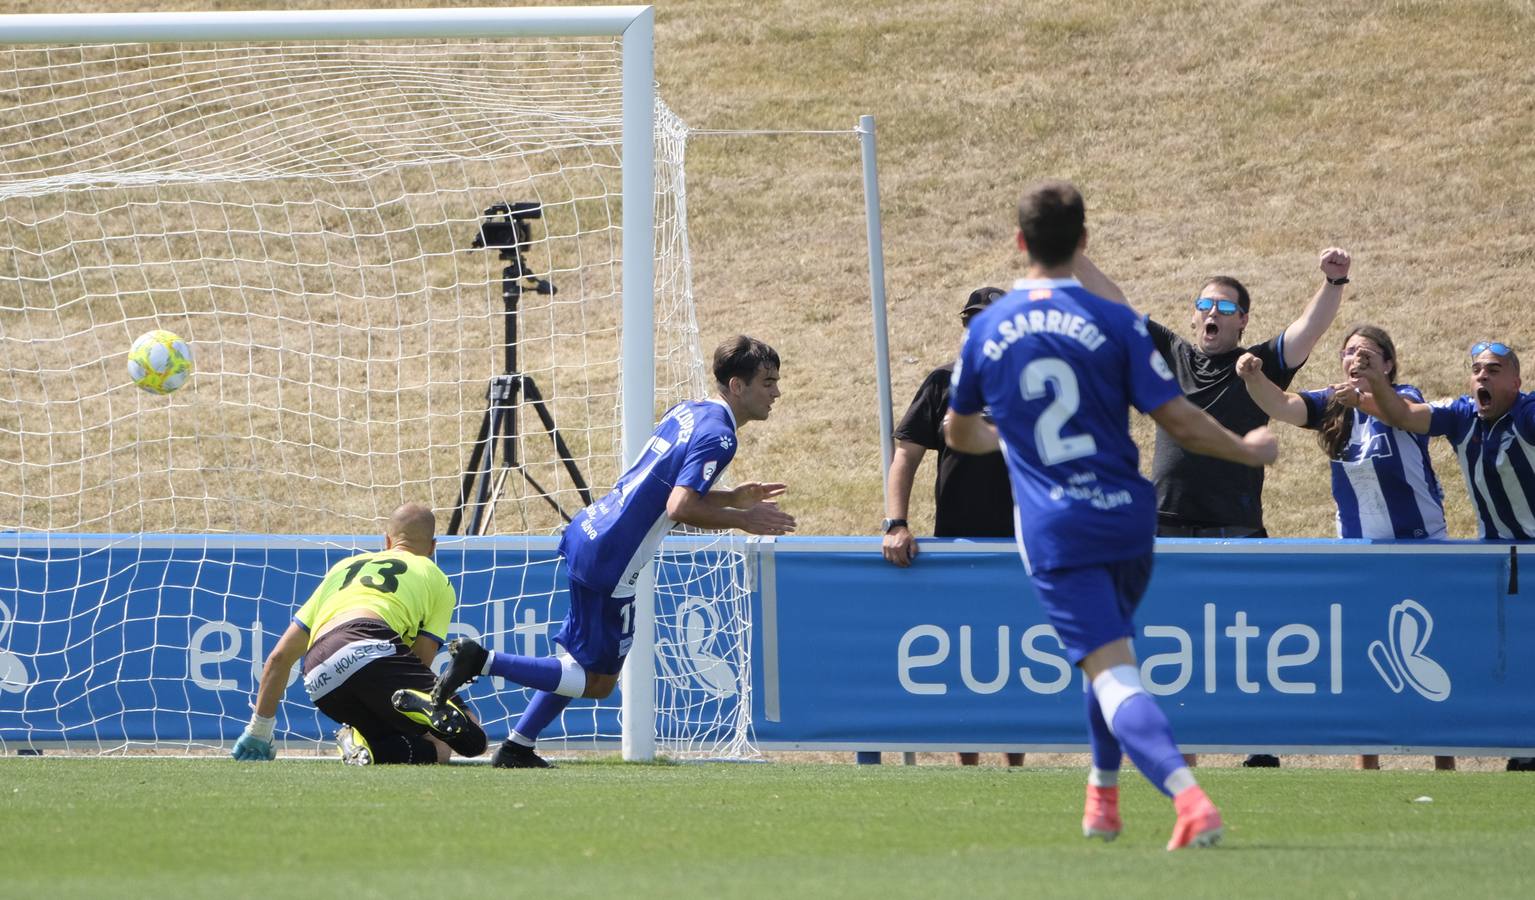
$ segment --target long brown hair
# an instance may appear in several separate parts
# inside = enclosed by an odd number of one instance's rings
[[[1317,442],[1330,459],[1341,459],[1352,432],[1352,410],[1342,404],[1335,393],[1330,397],[1322,415],[1317,434]],[[1351,338],[1357,335],[1375,343],[1381,350],[1383,364],[1388,364],[1388,380],[1395,384],[1401,375],[1394,343],[1386,331],[1373,325],[1362,324],[1352,327],[1345,335],[1339,356]]]

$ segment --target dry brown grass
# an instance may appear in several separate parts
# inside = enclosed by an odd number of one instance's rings
[[[695,128],[850,129],[861,112],[878,117],[896,412],[928,370],[954,351],[959,301],[978,284],[1004,284],[1018,273],[1008,213],[1020,186],[1045,174],[1072,178],[1088,196],[1093,255],[1145,311],[1180,328],[1201,277],[1221,271],[1241,277],[1254,293],[1253,334],[1263,338],[1288,324],[1318,284],[1315,252],[1334,243],[1351,249],[1356,261],[1345,309],[1295,386],[1317,387],[1336,378],[1330,360],[1346,322],[1372,321],[1393,333],[1407,377],[1434,398],[1463,392],[1468,343],[1487,336],[1530,347],[1535,333],[1525,295],[1535,268],[1535,4],[1528,2],[1110,2],[979,4],[948,2],[864,4],[674,0],[657,9],[657,76],[666,100]],[[704,345],[741,330],[771,341],[784,355],[785,396],[772,421],[746,430],[734,476],[792,481],[790,504],[808,534],[868,533],[882,512],[857,148],[851,137],[698,137],[689,145],[690,212],[695,284]],[[1325,462],[1306,434],[1281,429],[1284,454],[1267,488],[1269,530],[1280,536],[1330,535],[1332,512]],[[1441,446],[1435,458],[1454,537],[1476,533],[1458,470]],[[212,8],[373,6],[385,1],[269,3],[245,0]],[[112,3],[112,9],[197,9],[210,3]],[[930,522],[929,492],[918,489],[915,519]],[[59,1],[46,11],[90,10],[101,4]],[[0,2],[0,11],[42,11],[36,3]]]

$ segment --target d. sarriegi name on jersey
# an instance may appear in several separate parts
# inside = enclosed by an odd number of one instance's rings
[[[988,337],[981,348],[986,358],[996,361],[1000,360],[1006,348],[1032,333],[1051,333],[1063,335],[1078,341],[1090,350],[1097,350],[1107,339],[1098,326],[1080,315],[1066,313],[1056,309],[1044,310],[1035,309],[1019,312],[1010,318],[1001,320],[996,327],[996,337]]]

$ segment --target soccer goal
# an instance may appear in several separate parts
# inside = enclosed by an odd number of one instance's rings
[[[565,605],[551,537],[636,457],[659,411],[707,388],[690,290],[683,163],[685,125],[654,96],[650,7],[0,16],[0,359],[0,749],[218,748],[238,735],[263,657],[330,563],[378,543],[382,520],[401,501],[430,501],[445,532],[438,558],[459,592],[459,626],[499,648],[543,654]],[[751,755],[745,541],[697,534],[668,547],[654,573],[654,633],[642,632],[629,666],[641,675],[619,701],[573,704],[547,743],[578,748],[624,747],[625,755]],[[133,339],[156,328],[180,335],[194,355],[191,380],[168,397],[138,391],[124,368]],[[332,727],[293,686],[279,714],[278,737],[291,749],[326,748]],[[527,695],[482,682],[468,692],[492,737],[508,732]]]

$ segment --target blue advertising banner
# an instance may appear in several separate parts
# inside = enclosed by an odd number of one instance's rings
[[[216,743],[235,739],[247,718],[265,657],[330,566],[352,554],[378,548],[377,541],[354,543],[349,538],[183,537],[69,537],[38,535],[11,538],[0,573],[0,745],[139,741]],[[461,598],[450,634],[482,638],[491,648],[538,656],[554,653],[551,637],[569,602],[556,570],[554,538],[510,542],[441,542],[436,558]],[[304,692],[295,666],[278,717],[277,732],[286,739],[328,740],[336,726],[316,711]],[[587,705],[551,726],[550,738],[557,741],[569,730],[585,735],[618,735],[617,704]],[[489,730],[522,709],[526,697],[503,697],[501,679],[484,679],[470,689]]]
[[[1170,717],[1178,739],[1189,750],[1524,752],[1535,747],[1535,606],[1512,577],[1509,546],[1267,541],[1239,542],[1167,541],[1159,545],[1151,587],[1137,613],[1136,649],[1144,682]],[[972,749],[1084,749],[1086,740],[1082,685],[1037,603],[1011,542],[923,542],[923,553],[909,570],[889,566],[869,539],[783,541],[764,571],[757,643],[756,737],[763,748],[927,750]]]
[[[1508,545],[1170,541],[1159,544],[1153,581],[1135,619],[1142,675],[1188,750],[1476,753],[1526,755],[1535,747],[1535,611],[1530,588],[1520,592]],[[899,570],[883,561],[874,538],[793,538],[744,545],[752,558],[749,681],[755,743],[765,749],[908,750],[1085,749],[1082,684],[1041,612],[1011,542],[927,541],[914,567]],[[231,742],[244,724],[264,657],[330,564],[376,544],[344,538],[28,536],[0,540],[0,747],[81,743]],[[461,596],[453,632],[479,637],[495,649],[544,656],[567,602],[551,539],[444,541],[436,557]],[[745,692],[735,686],[740,657],[726,640],[745,626],[696,575],[698,556],[662,556],[662,579],[690,586],[657,604],[678,624],[655,638],[661,687],[691,691],[681,713],[690,728],[724,727]],[[617,696],[600,704],[578,701],[547,735],[570,746],[612,746],[619,732]],[[505,733],[527,696],[494,679],[482,679],[468,693],[494,738]],[[335,725],[318,714],[294,680],[279,715],[278,733],[306,742],[327,739]]]

